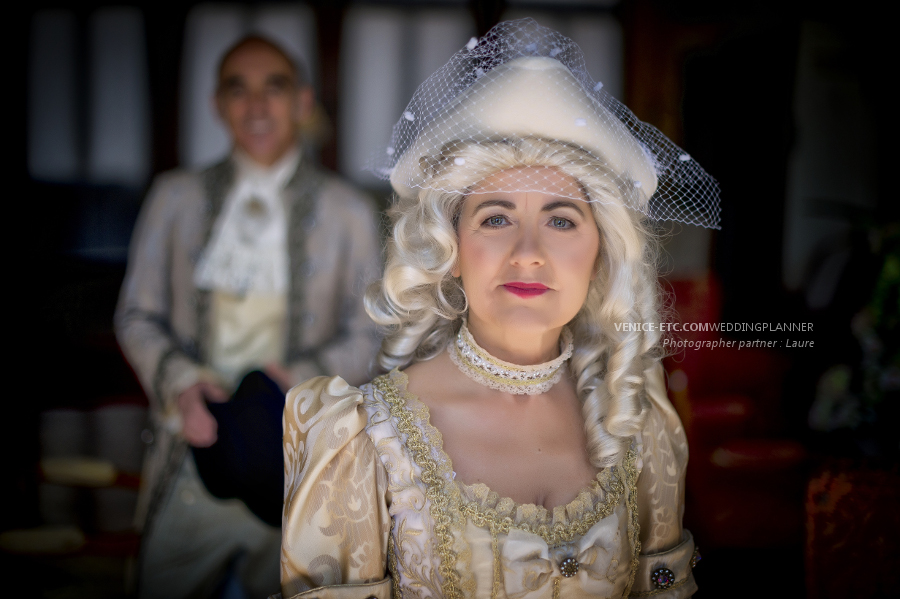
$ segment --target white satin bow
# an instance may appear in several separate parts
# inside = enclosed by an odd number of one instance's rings
[[[576,576],[582,589],[588,594],[608,597],[615,589],[607,575],[613,556],[609,548],[619,545],[616,541],[619,525],[618,514],[612,514],[596,524],[580,539],[572,543],[550,549],[546,542],[538,535],[514,529],[508,535],[503,547],[502,556],[506,593],[509,599],[535,599],[548,595],[543,589],[554,577],[561,576],[560,565],[567,558],[574,558],[579,564]]]

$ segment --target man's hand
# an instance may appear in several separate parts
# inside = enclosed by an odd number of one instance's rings
[[[292,374],[287,368],[276,362],[271,362],[263,368],[264,373],[280,387],[281,391],[285,393],[295,385]]]
[[[220,403],[228,400],[228,395],[222,388],[211,383],[199,382],[182,392],[176,399],[176,403],[182,418],[182,435],[190,445],[198,447],[209,447],[217,441],[217,422],[210,412],[206,405],[206,401]]]

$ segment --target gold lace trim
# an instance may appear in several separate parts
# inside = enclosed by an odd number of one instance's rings
[[[516,504],[511,498],[501,497],[483,483],[467,484],[461,481],[455,481],[460,489],[464,503],[473,503],[486,510],[494,510],[500,518],[511,518],[516,526],[527,525],[536,528],[541,525],[550,526],[556,522],[568,522],[581,519],[591,510],[597,501],[601,501],[608,492],[608,479],[610,475],[603,469],[570,503],[550,509],[534,504]]]
[[[630,472],[635,470],[634,466],[635,452],[629,451],[626,455],[625,473],[617,473],[617,477],[609,481],[606,497],[600,501],[580,519],[567,523],[558,522],[551,524],[542,523],[536,526],[529,523],[516,523],[511,517],[499,515],[496,510],[484,507],[473,502],[465,503],[460,507],[462,513],[478,526],[499,533],[508,534],[510,529],[514,528],[540,536],[551,548],[571,542],[575,539],[582,536],[601,519],[609,516],[618,504],[622,494],[627,488],[632,487]],[[629,511],[633,507],[631,497],[634,493],[628,493],[626,500],[629,505]],[[632,524],[636,519],[632,517]]]
[[[388,536],[388,565],[392,580],[392,597],[395,599],[402,599],[402,594],[399,582],[399,574],[398,559],[395,551],[393,535],[393,525],[392,529]]]
[[[663,589],[656,589],[648,591],[638,592],[627,594],[625,596],[638,598],[643,597],[650,597],[665,593],[670,592],[688,583],[691,579],[691,573],[688,573],[688,576],[674,583],[670,587]]]
[[[476,525],[490,531],[493,541],[499,533],[507,534],[512,527],[540,536],[551,547],[568,543],[583,535],[601,519],[611,514],[624,492],[630,518],[628,530],[633,552],[630,578],[625,590],[627,595],[634,582],[640,549],[636,491],[637,473],[635,447],[629,449],[621,466],[602,470],[592,484],[592,490],[604,489],[606,495],[585,512],[584,516],[573,521],[547,523],[551,513],[540,505],[525,522],[516,522],[508,513],[522,514],[521,506],[508,498],[498,499],[495,505],[504,505],[503,515],[492,507],[462,498],[459,486],[451,478],[451,460],[443,451],[443,443],[441,433],[430,424],[430,414],[426,405],[408,391],[401,393],[400,388],[406,389],[408,380],[405,374],[396,369],[377,378],[372,383],[382,394],[397,422],[398,431],[407,436],[407,447],[421,470],[438,541],[437,549],[441,562],[439,570],[443,578],[442,587],[446,598],[460,598],[460,575],[455,569],[457,555],[453,548],[452,522],[459,526],[458,514],[470,519]],[[492,596],[496,598],[501,580],[496,571],[500,566],[499,556],[495,555]],[[587,491],[583,491],[567,508],[583,501]],[[496,493],[491,492],[483,501],[493,502]],[[432,455],[431,447],[442,457],[439,463]],[[416,400],[417,406],[411,407],[406,400]]]
[[[431,457],[430,446],[413,422],[413,412],[405,408],[405,401],[391,379],[395,375],[405,376],[396,369],[389,374],[378,377],[372,381],[373,386],[381,392],[389,407],[391,415],[396,419],[398,432],[406,435],[406,446],[413,458],[422,470],[422,480],[425,485],[425,494],[430,502],[430,511],[434,525],[434,534],[437,541],[437,551],[440,558],[439,571],[442,577],[442,586],[443,594],[446,599],[461,599],[462,595],[459,586],[460,576],[455,567],[457,557],[453,547],[453,535],[451,529],[450,503],[453,499],[452,494],[447,492],[437,465]]]
[[[633,500],[636,477],[636,451],[628,450],[623,466],[614,469],[608,468],[600,472],[592,485],[596,491],[601,490],[606,494],[594,504],[581,512],[582,517],[569,521],[549,522],[551,512],[540,506],[535,510],[528,513],[518,523],[510,514],[521,515],[523,511],[519,505],[507,498],[494,502],[495,493],[484,503],[464,500],[460,508],[463,514],[472,520],[478,526],[506,534],[513,528],[541,536],[550,548],[568,543],[583,535],[601,519],[609,516],[619,503],[623,492],[627,493],[626,501],[629,505],[629,510],[637,505]],[[590,493],[583,492],[567,507],[588,501]],[[493,504],[502,506],[499,509],[489,506]],[[636,518],[632,515],[631,522],[636,524]],[[564,513],[573,511],[567,508]]]
[[[497,533],[492,527],[491,530],[491,542],[493,565],[493,577],[491,593],[491,599],[496,599],[499,595],[503,574],[501,566],[501,557],[499,547],[499,541]]]
[[[637,502],[637,481],[638,475],[635,460],[636,452],[633,446],[626,457],[624,466],[628,483],[628,488],[626,500],[627,509],[630,516],[630,521],[628,527],[629,537],[633,550],[629,581],[622,596],[628,597],[634,582],[639,563],[639,556],[641,548],[639,516]]]

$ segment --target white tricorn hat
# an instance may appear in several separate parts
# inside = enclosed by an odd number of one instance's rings
[[[388,179],[401,197],[415,196],[420,188],[466,194],[466,189],[445,189],[446,177],[433,178],[430,166],[446,156],[445,148],[529,138],[558,142],[584,151],[628,190],[628,206],[658,220],[674,220],[714,228],[719,226],[719,191],[717,183],[692,158],[651,125],[642,122],[587,74],[581,51],[573,41],[528,19],[500,23],[479,40],[473,39],[419,87],[393,130],[391,142],[369,167],[379,176]],[[547,189],[538,177],[523,189],[494,191],[539,191]]]
[[[586,94],[571,72],[556,59],[534,56],[516,58],[489,71],[445,106],[443,111],[420,130],[414,142],[399,159],[390,176],[391,184],[399,195],[415,194],[415,188],[428,187],[426,170],[422,166],[422,158],[440,154],[443,147],[450,141],[485,141],[514,138],[534,137],[563,142],[580,147],[607,164],[613,172],[634,182],[647,200],[657,188],[657,178],[652,160],[624,125],[594,98]],[[417,116],[407,111],[406,118]]]

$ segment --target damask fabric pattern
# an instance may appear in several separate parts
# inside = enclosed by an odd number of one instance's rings
[[[380,581],[385,577],[390,520],[384,491],[387,486],[385,470],[378,458],[373,444],[364,433],[366,414],[361,408],[362,393],[339,378],[317,377],[289,392],[284,414],[285,496],[281,566],[282,594],[287,598],[311,588],[351,583],[367,583]]]
[[[697,590],[689,567],[694,542],[681,523],[686,444],[679,420],[664,395],[658,396],[661,380],[647,385],[652,407],[645,426],[622,465],[604,470],[569,504],[549,510],[537,505],[520,505],[498,495],[482,484],[468,485],[454,480],[451,461],[442,450],[441,433],[429,424],[427,406],[405,391],[406,376],[396,370],[357,390],[338,378],[317,378],[291,391],[285,408],[284,435],[286,488],[282,556],[282,596],[381,597],[390,571],[394,597],[457,597],[527,599],[566,597],[620,597],[624,596],[687,597]],[[675,584],[667,589],[655,589],[649,575],[662,566],[675,573]],[[580,564],[575,576],[563,576],[562,565],[568,557]],[[353,586],[381,581],[381,585]]]

